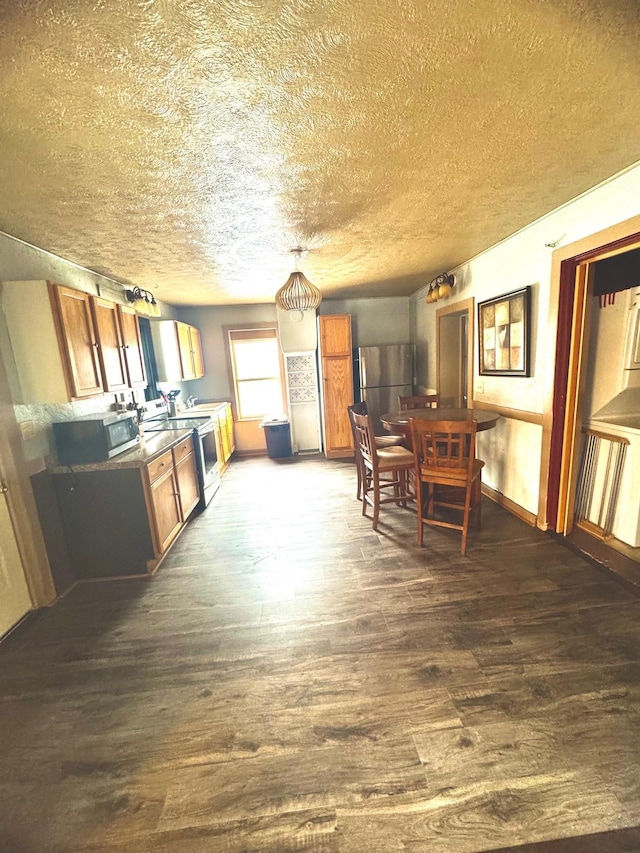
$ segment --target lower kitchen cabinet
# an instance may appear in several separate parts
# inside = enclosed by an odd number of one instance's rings
[[[151,506],[157,550],[163,554],[189,518],[200,498],[192,436],[188,436],[147,466]]]
[[[154,570],[193,512],[200,498],[192,435],[189,435],[143,467],[133,468],[116,468],[53,474],[52,479],[59,509],[72,573],[78,579],[117,577],[148,574]]]

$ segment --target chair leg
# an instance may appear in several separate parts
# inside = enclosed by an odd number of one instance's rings
[[[374,493],[373,516],[373,524],[372,526],[374,531],[377,531],[380,508],[380,484],[378,478],[374,478],[373,487]]]
[[[357,456],[356,458],[357,485],[357,499],[362,501],[362,483],[363,473],[362,468],[363,468],[361,460]]]
[[[474,487],[474,483],[470,483],[467,487],[465,493],[465,500],[462,533],[461,554],[464,556],[466,552],[467,539],[472,500],[472,491]]]
[[[418,532],[418,545],[422,547],[423,541],[423,485],[419,478],[416,478],[416,504],[417,510]]]

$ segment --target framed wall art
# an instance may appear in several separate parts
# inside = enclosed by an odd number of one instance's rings
[[[478,303],[479,375],[518,376],[530,376],[530,331],[531,287],[527,287],[489,300]]]

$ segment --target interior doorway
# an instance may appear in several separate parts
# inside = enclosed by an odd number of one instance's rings
[[[0,638],[6,633],[32,609],[32,603],[8,506],[6,485],[0,480]]]
[[[598,308],[593,293],[594,263],[640,246],[637,217],[625,235],[620,236],[620,227],[615,227],[574,244],[558,251],[559,257],[555,258],[553,279],[558,287],[558,312],[555,375],[551,424],[548,475],[546,486],[546,517],[550,528],[567,537],[582,550],[613,568],[613,549],[633,561],[638,560],[638,549],[620,548],[613,538],[608,539],[585,532],[585,526],[575,527],[575,513],[583,446],[582,429],[590,414],[589,353],[593,313]]]
[[[473,348],[474,332],[473,323],[474,299],[466,299],[436,310],[436,388],[440,398],[440,405],[461,408],[470,407],[473,394]]]

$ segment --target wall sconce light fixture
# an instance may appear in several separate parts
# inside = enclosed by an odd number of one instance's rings
[[[132,304],[136,312],[147,316],[158,317],[161,315],[160,309],[154,295],[150,292],[136,286],[135,288],[125,290],[125,296],[128,302]]]
[[[447,298],[451,295],[453,287],[455,286],[455,276],[451,274],[442,273],[431,281],[429,285],[429,289],[426,296],[426,302],[430,304],[439,300]]]

